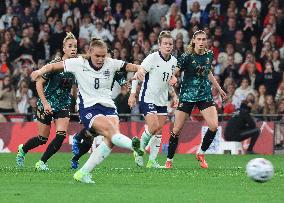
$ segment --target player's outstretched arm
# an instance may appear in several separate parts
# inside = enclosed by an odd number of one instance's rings
[[[128,63],[126,67],[126,71],[129,72],[136,72],[134,78],[139,80],[143,81],[145,74],[145,70],[142,66],[130,63]]]
[[[208,76],[208,78],[215,87],[217,88],[223,99],[226,99],[226,94],[222,89],[216,80],[211,71],[210,72]]]
[[[36,81],[40,79],[42,75],[43,75],[50,72],[59,71],[64,69],[64,65],[63,61],[59,62],[50,64],[48,64],[44,66],[40,69],[32,72],[31,75],[32,80]]]

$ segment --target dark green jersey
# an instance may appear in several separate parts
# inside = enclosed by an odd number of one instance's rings
[[[210,73],[212,67],[213,55],[213,51],[206,51],[203,55],[184,53],[178,60],[177,64],[180,70],[184,72],[184,75],[182,79],[180,93],[180,101],[192,102],[203,101],[212,101],[213,99],[211,91],[211,83],[208,78],[208,74]]]
[[[46,74],[42,76],[46,81],[44,88],[44,94],[53,111],[57,112],[63,109],[69,108],[69,107],[71,103],[71,97],[70,93],[73,83],[74,85],[75,78],[73,74],[68,72],[52,72]],[[43,108],[42,102],[41,101],[39,97],[38,104],[38,108]],[[49,63],[53,63],[61,61],[61,58],[57,58],[52,61]]]

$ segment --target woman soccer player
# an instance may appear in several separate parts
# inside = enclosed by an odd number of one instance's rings
[[[36,87],[39,97],[37,108],[37,115],[38,127],[39,135],[30,139],[24,144],[19,145],[16,160],[17,165],[20,167],[24,166],[24,162],[25,156],[28,151],[46,143],[48,139],[50,132],[52,118],[55,120],[56,130],[56,135],[55,137],[48,146],[41,158],[36,164],[36,169],[39,170],[49,170],[49,169],[46,163],[51,156],[57,152],[60,148],[66,136],[66,132],[69,124],[70,116],[70,109],[71,99],[70,92],[75,79],[74,75],[70,73],[59,72],[55,72],[42,75],[36,82]],[[52,61],[51,64],[67,59],[71,58],[76,57],[77,53],[77,41],[75,37],[72,33],[67,33],[67,35],[63,41],[63,50],[64,54],[62,58],[57,58]]]
[[[78,169],[79,159],[91,149],[93,142],[94,138],[100,135],[95,132],[96,131],[90,131],[85,128],[83,128],[79,133],[75,133],[72,144],[72,152],[74,156],[72,157],[71,162],[71,168],[73,169]],[[126,77],[126,72],[122,72],[120,71],[115,73],[114,79],[112,87],[113,87],[115,81],[121,86],[127,85],[129,84]]]
[[[214,138],[217,132],[218,124],[218,116],[211,92],[211,83],[217,88],[223,99],[226,97],[226,93],[221,88],[214,77],[211,70],[212,68],[213,52],[206,49],[207,41],[207,37],[205,32],[201,30],[195,32],[186,52],[178,59],[177,67],[174,76],[179,72],[184,72],[184,75],[181,84],[179,99],[179,104],[177,109],[175,112],[175,120],[173,128],[170,134],[167,160],[165,166],[167,168],[171,168],[173,159],[178,143],[179,135],[182,129],[186,119],[190,114],[195,105],[198,107],[207,123],[209,127],[203,139],[201,146],[196,155],[196,159],[199,161],[202,168],[208,168],[204,155],[205,151],[208,149]]]
[[[119,128],[119,121],[116,110],[116,106],[111,98],[111,86],[116,71],[122,70],[136,72],[136,77],[141,80],[144,78],[145,70],[140,66],[107,57],[107,46],[102,40],[96,39],[91,39],[89,52],[87,56],[70,59],[64,60],[66,61],[46,65],[39,70],[33,72],[31,76],[33,80],[37,80],[46,73],[62,70],[73,73],[78,84],[79,96],[79,113],[85,128],[89,130],[91,129],[99,134],[104,136],[104,141],[92,153],[90,157],[81,169],[74,174],[74,179],[86,183],[94,183],[90,173],[94,167],[101,163],[110,153],[113,146],[114,145],[135,151],[139,156],[143,156],[143,151],[140,150],[140,140],[136,137],[131,140],[126,136],[120,133]],[[137,163],[141,160],[135,159]]]
[[[161,132],[162,128],[166,121],[167,117],[167,108],[169,88],[169,82],[175,68],[177,64],[177,59],[171,55],[173,48],[173,39],[169,31],[162,31],[159,36],[158,40],[159,46],[159,51],[153,53],[147,56],[143,61],[141,65],[144,67],[147,73],[146,73],[139,96],[139,104],[140,112],[144,114],[145,120],[148,127],[143,133],[141,139],[141,149],[144,150],[152,136],[153,137],[150,143],[150,153],[149,160],[147,164],[147,168],[161,168],[161,166],[157,163],[156,158],[159,151],[161,141],[162,137]],[[134,106],[136,102],[136,88],[138,81],[136,80],[132,82],[132,87],[131,94],[129,99],[129,103],[130,107]],[[177,97],[174,91],[170,91],[174,103],[177,105]]]

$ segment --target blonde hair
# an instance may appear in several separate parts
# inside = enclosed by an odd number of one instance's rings
[[[75,39],[76,41],[76,38],[72,32],[68,32],[67,31],[66,36],[63,40],[63,46],[64,48],[66,41],[67,43],[67,40],[71,39]]]
[[[160,44],[163,38],[169,38],[173,39],[172,35],[171,37],[171,32],[167,30],[160,32],[159,36],[158,37],[158,43]]]
[[[194,40],[196,36],[200,34],[204,34],[206,35],[205,31],[201,30],[198,30],[195,32],[194,33],[191,40],[190,41],[189,45],[187,46],[186,51],[187,53],[194,54],[195,52],[194,47],[195,49],[195,44],[193,42],[193,38]],[[206,47],[205,50],[206,51],[207,51]]]
[[[106,48],[107,50],[107,46],[105,42],[99,38],[93,37],[92,39],[91,37],[90,45],[90,49],[95,48],[93,47]],[[86,60],[90,59],[90,55],[88,54],[83,54],[81,55],[84,59],[88,59]]]

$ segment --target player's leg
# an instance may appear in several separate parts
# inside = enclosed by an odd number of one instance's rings
[[[46,163],[52,155],[53,156],[61,147],[63,142],[66,137],[66,135],[69,123],[70,118],[69,117],[69,110],[65,110],[65,109],[58,112],[54,113],[55,123],[56,129],[56,133],[55,138],[51,141],[41,158],[36,164],[36,169],[39,170],[48,170],[47,164]]]
[[[149,143],[150,151],[149,160],[147,164],[147,167],[150,168],[162,168],[156,160],[157,156],[159,152],[160,147],[162,139],[162,129],[166,121],[167,117],[168,116],[161,114],[163,115],[158,115],[159,125],[159,129],[151,139]]]
[[[253,148],[260,134],[260,129],[256,128],[252,128],[254,129],[250,129],[244,130],[242,131],[237,138],[237,141],[241,141],[245,140],[249,138],[251,138],[249,146],[247,150],[248,155],[249,154],[253,154],[254,152],[253,153]]]
[[[16,162],[17,166],[22,167],[24,166],[25,154],[30,150],[42,145],[46,144],[47,141],[49,136],[50,130],[51,116],[48,116],[43,113],[45,112],[43,112],[38,109],[37,113],[37,117],[38,123],[37,121],[39,135],[31,138],[24,144],[20,144],[18,147],[18,152],[16,158]]]
[[[213,102],[200,102],[198,107],[200,110],[203,117],[207,123],[208,127],[209,127],[203,138],[201,146],[197,153],[196,157],[199,162],[200,162],[200,166],[203,168],[208,168],[208,165],[205,159],[205,158],[204,154],[209,147],[213,141],[217,132],[218,126],[218,114]]]
[[[84,139],[86,132],[86,128],[83,128],[79,133],[75,133],[73,137],[72,146],[72,152],[74,155],[75,157],[79,152],[79,146],[83,139]]]
[[[175,119],[173,128],[171,132],[170,133],[169,144],[168,149],[167,160],[165,166],[167,168],[171,168],[172,166],[173,158],[175,154],[178,145],[179,137],[180,133],[186,120],[188,116],[188,113],[185,112],[180,110],[176,110],[175,113]]]
[[[110,139],[106,137],[105,137],[103,142],[94,150],[87,161],[80,170],[77,171],[74,175],[74,179],[81,182],[86,183],[94,183],[93,179],[92,181],[91,171],[105,159],[111,152],[113,145]]]
[[[157,114],[157,110],[155,105],[151,103],[139,102],[139,104],[140,112],[143,113],[147,127],[142,134],[141,139],[141,146],[140,146],[142,150],[145,150],[145,148],[148,144],[152,136],[156,134],[159,130],[159,120]]]
[[[74,169],[78,168],[79,160],[79,159],[91,149],[93,143],[94,137],[98,136],[98,134],[94,133],[90,133],[89,131],[84,128],[76,135],[80,135],[75,138],[73,137],[73,141],[74,139],[76,139],[77,150],[75,154],[74,145],[74,140],[73,142],[72,149],[72,151],[74,155],[72,158],[71,163],[71,168]],[[80,136],[81,135],[83,136]]]

